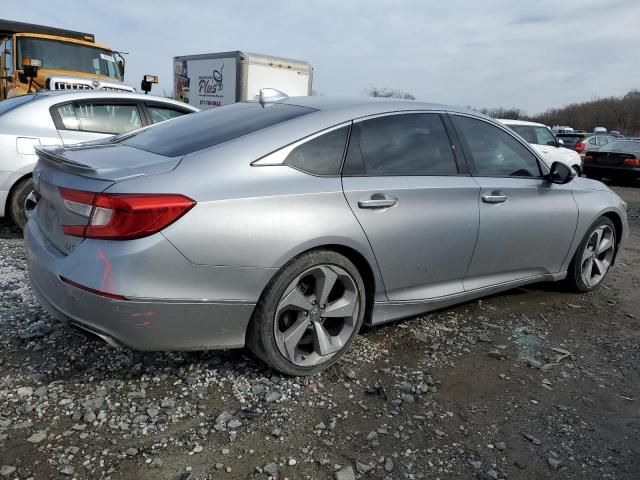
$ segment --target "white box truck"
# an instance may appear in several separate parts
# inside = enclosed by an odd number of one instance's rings
[[[274,88],[283,92],[290,96],[304,96],[312,94],[313,69],[308,62],[237,51],[174,57],[174,98],[202,109],[208,109],[257,98],[261,88]]]

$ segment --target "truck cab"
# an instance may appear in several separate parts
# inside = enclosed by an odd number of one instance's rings
[[[124,83],[124,60],[119,54],[108,47],[97,44],[92,34],[4,20],[0,20],[0,100],[30,93],[43,89],[54,90],[80,89],[87,90],[135,91]],[[39,66],[35,69],[25,69],[25,63]]]

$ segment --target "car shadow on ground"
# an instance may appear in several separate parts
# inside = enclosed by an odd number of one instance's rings
[[[17,239],[22,238],[22,231],[16,226],[13,223],[10,219],[6,218],[0,218],[0,239]]]

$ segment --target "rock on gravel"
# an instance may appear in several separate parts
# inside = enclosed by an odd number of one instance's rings
[[[271,476],[275,477],[278,475],[279,469],[278,465],[275,463],[268,463],[262,468],[263,472]]]
[[[384,468],[385,472],[389,473],[393,472],[394,468],[394,464],[393,460],[389,457],[386,457],[384,460]]]
[[[27,441],[34,444],[39,443],[43,441],[47,438],[47,434],[45,431],[41,431],[31,435],[31,436],[27,438]]]
[[[557,470],[561,467],[562,463],[562,461],[554,456],[550,456],[549,458],[548,456],[547,462],[549,465],[553,470]]]
[[[3,465],[0,469],[0,476],[6,477],[16,472],[16,467],[7,465]]]
[[[335,480],[355,480],[355,473],[352,466],[349,465],[344,467],[335,473]]]

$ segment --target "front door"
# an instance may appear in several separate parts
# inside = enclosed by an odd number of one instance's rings
[[[350,206],[368,237],[383,277],[388,298],[392,301],[406,301],[426,299],[460,293],[463,289],[463,279],[471,258],[478,230],[478,185],[470,176],[459,173],[451,142],[440,115],[436,113],[410,113],[380,116],[354,123],[343,171],[343,189]]]
[[[479,197],[480,225],[477,243],[464,283],[465,291],[561,271],[561,266],[567,255],[573,239],[578,217],[578,210],[571,191],[571,184],[563,185],[552,184],[545,179],[537,158],[520,140],[506,130],[480,119],[459,115],[451,115],[452,119],[463,146],[474,179],[480,187]]]

